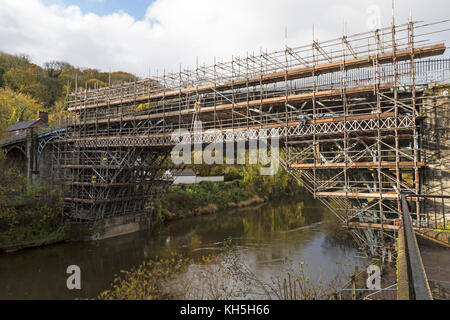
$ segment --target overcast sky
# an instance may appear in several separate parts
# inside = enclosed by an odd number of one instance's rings
[[[214,58],[228,60],[233,56],[244,55],[248,52],[259,52],[260,48],[271,50],[282,49],[285,43],[285,27],[288,31],[287,44],[292,47],[312,42],[312,27],[314,23],[318,40],[325,40],[338,37],[342,34],[342,20],[347,21],[348,34],[366,31],[374,14],[379,14],[382,25],[389,26],[391,19],[391,0],[374,1],[370,0],[213,0],[83,0],[79,1],[63,0],[0,0],[0,50],[8,53],[29,55],[33,61],[39,64],[52,60],[62,60],[81,67],[92,67],[107,71],[123,70],[147,77],[150,70],[153,75],[157,70],[177,71],[180,65],[194,67],[197,55],[200,63],[211,63]],[[396,0],[396,18],[399,23],[406,22],[411,12],[415,20],[436,21],[449,18],[450,0]],[[448,32],[440,35],[440,40],[450,41]]]

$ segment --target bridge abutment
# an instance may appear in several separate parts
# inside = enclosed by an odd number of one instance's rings
[[[450,98],[448,95],[450,91],[450,84],[432,84],[425,94],[423,106],[423,115],[425,118],[423,122],[423,150],[426,163],[426,167],[423,181],[424,185],[421,193],[433,196],[444,197],[450,195],[450,143],[448,138],[450,122]],[[424,214],[426,219],[438,224],[450,221],[449,209],[450,202],[444,199],[434,198],[424,202]],[[446,214],[444,219],[443,214]]]

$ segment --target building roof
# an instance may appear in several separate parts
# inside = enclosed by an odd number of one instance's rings
[[[21,130],[26,129],[32,126],[41,120],[42,119],[34,119],[36,120],[32,120],[26,121],[18,122],[8,127],[8,132],[13,131]]]
[[[177,177],[184,176],[196,176],[196,174],[192,169],[188,168],[184,169],[182,172],[178,172],[174,174],[172,175],[174,176],[179,176]]]

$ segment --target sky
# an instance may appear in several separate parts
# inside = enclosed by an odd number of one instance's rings
[[[84,13],[90,12],[100,16],[108,15],[117,12],[121,11],[130,15],[137,20],[141,20],[145,18],[145,14],[148,7],[155,0],[86,0],[45,0],[41,3],[48,5],[57,4],[63,6],[75,5],[79,7]]]
[[[319,41],[341,37],[343,21],[345,20],[349,34],[367,31],[375,14],[383,26],[389,26],[391,19],[391,0],[242,0],[79,0],[0,0],[0,51],[15,54],[26,54],[38,65],[51,60],[66,61],[78,67],[99,69],[103,71],[121,71],[131,72],[141,77],[164,72],[176,72],[181,67],[195,66],[196,60],[201,64],[211,64],[214,59],[228,61],[233,56],[244,56],[248,53],[282,49],[286,43],[292,47],[312,43],[312,24]],[[447,19],[450,11],[450,0],[396,0],[396,21],[400,23],[406,22],[412,13],[414,20],[435,21]],[[449,32],[439,35],[440,39],[450,43]],[[287,28],[287,40],[284,34]]]

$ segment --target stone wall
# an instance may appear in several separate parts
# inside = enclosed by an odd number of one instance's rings
[[[426,163],[427,167],[424,173],[424,179],[423,192],[426,194],[444,196],[450,196],[450,144],[449,139],[450,113],[450,84],[434,84],[424,93],[425,97],[422,106],[421,115],[425,117],[422,127],[423,137],[423,156]],[[442,218],[442,212],[445,211],[448,219],[450,219],[450,200],[439,200],[427,201],[425,207],[425,213],[432,219],[439,218],[439,213]],[[434,215],[437,211],[438,216]]]
[[[72,224],[70,236],[71,240],[93,241],[103,240],[137,232],[150,229],[152,225],[151,218],[151,214],[147,213],[141,213],[137,214],[110,218],[97,221],[91,224],[82,223],[78,224],[76,223]]]

